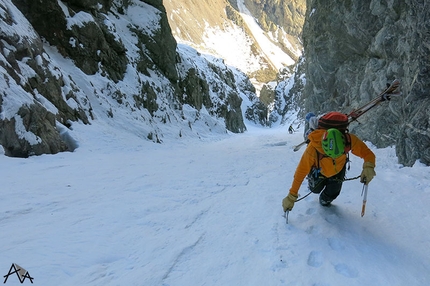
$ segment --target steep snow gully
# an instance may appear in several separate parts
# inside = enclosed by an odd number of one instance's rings
[[[285,127],[266,129],[250,127],[245,134],[229,134],[222,137],[158,144],[146,142],[134,135],[96,121],[92,126],[75,125],[73,129],[79,145],[75,152],[18,159],[0,156],[0,167],[3,173],[0,206],[1,249],[0,268],[6,275],[11,263],[17,263],[31,274],[35,285],[298,285],[426,285],[430,284],[429,211],[430,178],[428,168],[417,163],[412,169],[397,165],[394,148],[377,149],[370,145],[377,155],[377,177],[370,183],[366,215],[361,217],[361,185],[358,180],[345,182],[342,193],[331,208],[320,207],[316,196],[312,195],[297,203],[289,216],[289,225],[283,217],[281,202],[290,186],[295,168],[303,150],[294,153],[291,148],[303,139],[301,131],[289,135]],[[352,162],[348,177],[357,176],[361,172],[362,159],[351,156]],[[6,285],[18,285],[17,277],[10,276]],[[300,190],[301,196],[307,193],[305,182]]]

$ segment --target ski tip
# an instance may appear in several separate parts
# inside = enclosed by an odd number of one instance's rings
[[[387,89],[388,91],[389,89],[390,93],[394,92],[400,85],[400,81],[399,79],[395,79]]]

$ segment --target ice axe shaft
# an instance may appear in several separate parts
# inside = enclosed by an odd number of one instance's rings
[[[366,201],[363,201],[362,209],[361,216],[362,218],[364,216],[365,212]]]
[[[288,219],[289,211],[287,211],[289,210],[285,211],[284,216],[283,216],[286,220],[286,224],[288,224]]]
[[[368,184],[365,183],[367,182],[364,182],[362,194],[363,196],[363,201],[362,208],[361,217],[363,217],[365,213],[365,209],[367,200]]]

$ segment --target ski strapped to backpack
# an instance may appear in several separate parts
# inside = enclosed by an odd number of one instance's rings
[[[368,111],[374,107],[385,101],[390,100],[392,96],[398,96],[402,94],[397,90],[400,86],[400,81],[396,78],[392,83],[388,85],[386,89],[383,91],[375,98],[364,105],[350,112],[347,116],[348,122],[347,120],[346,127],[352,122],[357,120],[361,116]],[[310,142],[306,140],[301,143],[297,145],[293,148],[293,151],[297,151],[303,146]]]

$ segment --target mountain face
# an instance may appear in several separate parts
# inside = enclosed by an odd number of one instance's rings
[[[281,38],[286,36],[293,46],[301,46],[300,39],[305,18],[306,8],[306,2],[302,0],[245,0],[246,7],[248,8],[260,24],[263,30],[267,32],[272,32],[279,37],[275,37],[281,45],[286,43]],[[292,57],[296,59],[297,55],[298,54],[292,53]],[[287,53],[290,46],[285,46]],[[282,29],[286,33],[284,34],[280,33]],[[233,3],[238,1],[229,1]]]
[[[246,119],[260,125],[269,126],[284,119],[285,115],[288,111],[281,94],[275,92],[273,83],[280,82],[293,74],[294,67],[302,52],[302,43],[300,38],[306,10],[305,0],[288,1],[284,0],[214,0],[208,1],[178,0],[165,0],[163,3],[166,8],[172,32],[177,41],[193,46],[201,52],[215,55],[224,59],[227,64],[238,68],[250,77],[257,90],[258,97],[249,98],[250,102],[244,111]]]
[[[189,136],[199,137],[205,133],[243,132],[245,128],[241,108],[242,98],[255,97],[255,90],[247,77],[239,70],[226,66],[222,60],[202,55],[195,50],[183,45],[178,45],[172,34],[162,0],[69,0],[65,1],[47,0],[36,1],[26,0],[7,0],[0,2],[0,68],[3,75],[0,79],[1,90],[0,95],[0,142],[8,156],[26,157],[32,155],[60,152],[76,148],[76,143],[70,136],[73,125],[78,123],[89,124],[97,118],[118,125],[117,119],[128,121],[127,128],[143,138],[157,142]]]
[[[282,0],[218,0],[204,1],[182,0],[165,0],[163,3],[166,8],[170,25],[174,36],[178,41],[189,44],[201,51],[213,54],[225,59],[227,64],[240,68],[244,72],[258,84],[264,83],[275,80],[279,71],[289,66],[294,66],[302,51],[302,44],[300,38],[306,9],[303,0],[290,1]]]
[[[430,85],[430,33],[430,2],[414,0],[384,1],[353,1],[333,0],[328,4],[322,1],[308,0],[305,24],[303,28],[304,60],[302,68],[305,72],[306,81],[302,95],[304,104],[303,114],[310,111],[320,114],[331,110],[338,110],[348,113],[373,98],[385,88],[386,84],[397,78],[401,81],[402,96],[380,106],[362,117],[359,124],[351,124],[350,131],[380,147],[395,145],[400,164],[411,166],[418,160],[430,166],[430,99],[429,95]]]

